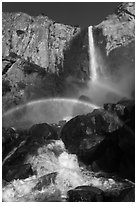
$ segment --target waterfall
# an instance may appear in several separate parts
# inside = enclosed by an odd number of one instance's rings
[[[93,35],[92,26],[89,26],[88,29],[89,45],[89,60],[90,74],[90,78],[92,78],[92,81],[96,81],[97,79],[97,65],[96,56],[94,42]]]
[[[101,107],[104,103],[111,102],[109,103],[116,102],[124,97],[129,99],[132,98],[131,95],[131,88],[129,88],[129,83],[131,83],[132,76],[128,78],[127,75],[123,73],[121,77],[121,79],[117,79],[117,76],[113,75],[114,74],[107,73],[107,69],[111,69],[108,65],[104,60],[98,47],[95,47],[93,35],[93,30],[92,26],[88,26],[89,50],[89,65],[90,79],[88,83],[88,88],[82,94],[89,97],[91,101],[95,104]]]

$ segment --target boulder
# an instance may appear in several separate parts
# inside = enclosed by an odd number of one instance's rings
[[[135,145],[134,122],[135,121],[134,114],[134,103],[131,101],[123,101],[116,104],[104,104],[105,109],[97,109],[90,113],[86,115],[78,116],[72,119],[62,127],[61,137],[67,149],[72,153],[76,153],[80,160],[86,164],[91,165],[91,169],[96,172],[103,171],[111,173],[115,173],[125,178],[130,179],[134,181],[135,175]]]
[[[127,186],[126,186],[123,181],[122,188],[118,187],[115,189],[111,188],[107,190],[102,190],[99,188],[91,186],[80,186],[76,188],[71,190],[67,193],[69,203],[70,202],[107,202],[134,202],[135,200],[135,190],[134,186],[128,184]]]
[[[19,165],[7,166],[6,168],[6,166],[1,170],[3,170],[2,175],[3,179],[9,182],[15,179],[23,179],[28,178],[28,177],[33,175],[33,171],[30,164],[22,164],[24,165]]]
[[[111,192],[105,192],[104,195],[104,202],[135,202],[135,188],[133,187],[129,187],[122,189],[119,191],[117,189],[117,193],[116,191],[114,192],[109,191]]]
[[[135,187],[134,183],[130,182],[130,181],[118,178],[119,177],[112,179],[108,174],[108,177],[101,177],[101,176],[97,179],[93,178],[93,180],[95,179],[96,181],[92,181],[92,185],[79,186],[74,189],[68,191],[67,195],[68,199],[68,201],[73,202],[82,202],[80,201],[87,202],[134,202],[135,200]]]
[[[120,125],[121,125],[119,120],[118,117],[113,118],[115,117],[102,109],[95,109],[93,112],[86,115],[77,116],[66,123],[62,129],[61,133],[61,137],[67,148],[71,153],[74,153],[80,156],[90,157],[100,143],[105,139],[106,135],[107,132],[111,132],[118,129]]]
[[[15,129],[11,127],[12,128],[4,128],[3,126],[2,131],[2,155],[3,161],[7,155],[14,149],[18,147],[21,142],[25,139],[26,140],[28,136],[28,132],[25,130],[23,131],[19,130],[15,130]]]
[[[56,131],[49,125],[45,123],[40,123],[42,124],[37,124],[32,126],[29,130],[30,135],[29,139],[32,141],[37,141],[38,139],[38,142],[42,144],[46,140],[54,139],[54,140],[58,139],[58,136]]]
[[[4,167],[4,166],[16,164],[16,165],[23,164],[28,155],[33,155],[37,154],[37,149],[45,145],[47,141],[48,140],[53,139],[57,139],[58,137],[57,133],[56,133],[55,129],[54,129],[49,125],[45,123],[41,124],[37,124],[32,126],[28,131],[28,136],[21,141],[20,141],[19,145],[14,147],[14,150],[11,155],[10,153],[9,156],[4,160],[3,169]]]
[[[68,191],[67,195],[68,197],[68,202],[102,202],[103,200],[103,191],[95,187],[91,186],[78,186],[80,187],[76,187],[75,189]]]
[[[43,176],[42,176],[39,178],[38,179],[37,183],[33,189],[33,191],[37,191],[36,190],[40,191],[43,189],[41,188],[46,188],[47,186],[51,184],[55,184],[55,180],[57,175],[57,172],[52,172],[54,173],[47,174]]]

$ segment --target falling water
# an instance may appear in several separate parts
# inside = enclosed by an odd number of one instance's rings
[[[88,96],[93,102],[93,103],[98,105],[100,106],[107,102],[116,102],[122,98],[126,97],[127,99],[131,98],[131,96],[130,89],[128,92],[128,83],[132,83],[130,79],[129,81],[127,76],[123,74],[120,80],[116,82],[115,82],[114,78],[115,80],[116,76],[110,75],[105,71],[107,66],[104,61],[101,55],[101,54],[95,47],[93,35],[93,30],[92,26],[90,26],[88,27],[89,47],[89,59],[90,75],[90,79],[88,85],[88,89],[82,94]],[[97,59],[97,55],[98,57],[98,62]],[[98,73],[100,72],[101,74]]]
[[[96,81],[97,79],[97,64],[95,52],[94,42],[93,35],[92,26],[89,26],[88,29],[89,45],[89,59],[90,73],[90,78],[92,78],[92,81]]]

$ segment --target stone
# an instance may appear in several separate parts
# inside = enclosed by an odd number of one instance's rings
[[[119,191],[117,189],[117,193],[116,191],[114,192],[108,191],[110,192],[105,192],[104,195],[104,202],[135,202],[135,188],[133,187],[126,187],[128,188],[124,188]]]
[[[61,137],[66,146],[70,152],[80,155],[80,154],[84,156],[84,152],[85,150],[85,154],[87,150],[87,154],[86,156],[88,157],[90,150],[92,153],[92,150],[96,149],[97,145],[99,145],[104,139],[106,135],[104,134],[107,132],[112,132],[115,130],[117,130],[120,125],[120,121],[117,117],[115,118],[102,109],[96,109],[91,113],[84,115],[78,116],[72,119],[64,125],[63,129],[62,127]]]
[[[37,124],[32,126],[29,130],[29,132],[31,136],[30,135],[30,140],[33,141],[33,142],[38,140],[39,143],[43,144],[44,142],[44,141],[52,139],[56,140],[57,138],[58,140],[58,136],[55,130],[49,125],[45,123],[40,123],[42,124]]]
[[[3,167],[2,171],[3,169],[2,175],[3,179],[9,182],[15,179],[23,179],[28,178],[28,177],[33,175],[33,171],[30,164],[22,164],[24,165],[9,166]]]
[[[134,202],[135,200],[135,188],[134,183],[131,182],[127,180],[123,180],[119,178],[111,179],[109,175],[107,178],[101,177],[100,176],[98,182],[99,186],[86,185],[84,186],[79,186],[74,189],[68,191],[67,196],[67,201],[72,202],[82,202],[80,201],[87,202]],[[93,181],[93,185],[96,185],[97,183],[95,184]],[[101,184],[102,181],[102,186]]]
[[[27,138],[27,131],[24,130],[23,132],[21,131],[17,131],[13,128],[12,127],[10,128],[4,128],[3,126],[2,131],[2,155],[3,161],[7,155],[15,148],[19,146],[19,144],[23,141],[24,137]]]
[[[68,197],[68,202],[102,202],[103,200],[103,194],[102,190],[99,189],[95,187],[91,186],[80,186],[72,190],[68,191],[67,195]]]
[[[55,180],[57,175],[57,172],[52,172],[54,173],[47,174],[43,176],[42,175],[39,179],[38,177],[38,181],[36,185],[33,189],[33,191],[37,191],[36,190],[40,191],[43,189],[41,188],[46,188],[47,186],[51,184],[55,184]]]

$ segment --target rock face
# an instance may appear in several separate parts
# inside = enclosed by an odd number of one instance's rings
[[[78,155],[79,159],[89,166],[90,164],[93,171],[103,171],[111,173],[116,173],[122,177],[127,178],[134,180],[135,172],[134,173],[135,163],[135,143],[134,126],[135,122],[134,111],[134,103],[129,101],[121,101],[116,104],[105,104],[104,106],[106,110],[102,109],[98,109],[86,115],[78,116],[72,119],[67,123],[64,126],[61,133],[61,137],[66,147],[70,152]]]
[[[95,30],[100,31],[98,30],[102,29],[102,33],[103,35],[106,39],[106,52],[108,56],[110,52],[115,49],[122,46],[126,47],[129,44],[134,41],[135,35],[135,6],[134,2],[130,2],[132,3],[124,3],[119,6],[113,15],[108,16],[103,22],[96,26],[95,25]]]
[[[54,73],[58,73],[60,71],[57,66],[60,65],[62,68],[63,58],[63,51],[67,48],[67,44],[81,29],[74,27],[57,23],[49,19],[45,16],[39,16],[35,18],[23,13],[3,13],[3,58],[8,57],[11,53],[15,53],[16,55],[37,65],[45,69],[45,70],[49,70]]]
[[[103,74],[104,72],[109,75],[115,76],[116,79],[124,77],[126,75],[131,75],[134,81],[134,77],[135,57],[135,6],[134,2],[130,2],[132,3],[124,3],[119,6],[116,10],[114,14],[109,16],[103,21],[98,25],[94,26],[93,31],[98,55],[101,53],[101,58],[98,57],[98,61],[102,62],[99,68],[101,73]]]
[[[32,17],[23,13],[3,13],[3,48],[2,52],[3,62],[3,111],[22,103],[40,98],[44,98],[60,96],[60,97],[65,96],[78,97],[78,90],[85,87],[90,74],[89,63],[89,56],[88,33],[88,29],[82,29],[78,27],[74,27],[57,23],[45,16]],[[134,43],[135,39],[134,32],[135,21],[134,6],[134,2],[129,3],[122,3],[116,10],[114,14],[109,16],[103,21],[99,25],[93,26],[93,31],[94,41],[98,58],[99,68],[98,68],[101,75],[105,75],[115,76],[113,80],[115,80],[123,78],[123,72],[132,79],[130,86],[132,87],[134,96]]]

